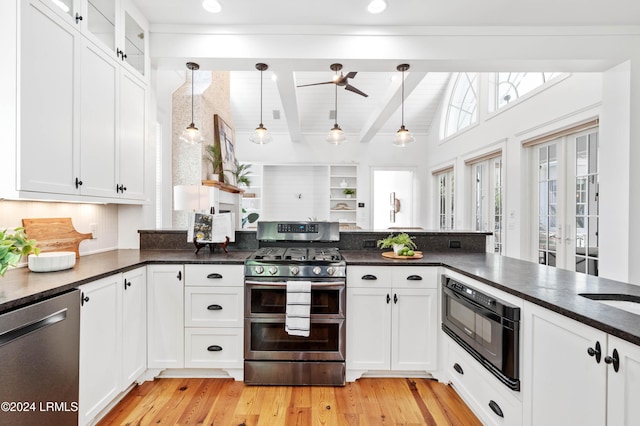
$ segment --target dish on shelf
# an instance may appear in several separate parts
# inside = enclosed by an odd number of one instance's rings
[[[383,252],[382,255],[383,257],[393,259],[418,259],[423,258],[423,255],[421,251],[416,251],[414,252],[414,256],[405,256],[397,255],[392,251],[390,252]]]
[[[346,203],[340,202],[334,206],[332,210],[354,210],[353,208],[349,207],[350,206]]]

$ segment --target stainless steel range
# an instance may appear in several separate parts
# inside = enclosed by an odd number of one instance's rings
[[[245,355],[244,378],[246,384],[267,385],[345,385],[345,338],[346,264],[336,245],[339,240],[339,224],[331,222],[259,222],[257,232],[259,249],[245,261]],[[289,328],[294,308],[306,312],[294,321],[307,321],[301,336]],[[295,295],[291,288],[308,288],[307,300],[292,307]]]

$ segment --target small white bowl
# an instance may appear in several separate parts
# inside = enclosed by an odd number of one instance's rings
[[[34,272],[48,272],[64,270],[71,268],[75,265],[76,257],[75,252],[66,252],[51,252],[41,253],[37,256],[32,254],[28,256],[28,268]]]

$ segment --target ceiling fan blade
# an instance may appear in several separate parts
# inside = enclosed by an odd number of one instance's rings
[[[319,85],[328,84],[336,83],[333,81],[327,81],[329,82],[325,82],[309,84],[299,85],[295,87],[303,87]]]
[[[368,95],[351,85],[349,84],[348,83],[345,87],[345,89],[358,94],[365,97],[368,97]]]
[[[354,78],[356,76],[357,72],[349,72],[346,76],[346,78]]]

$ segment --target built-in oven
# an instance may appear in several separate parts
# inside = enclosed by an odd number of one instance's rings
[[[442,329],[446,333],[502,382],[511,389],[520,391],[519,358],[520,308],[478,290],[443,274],[442,279]]]

